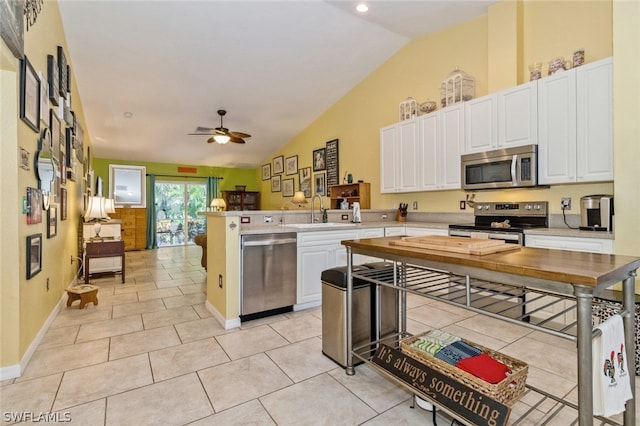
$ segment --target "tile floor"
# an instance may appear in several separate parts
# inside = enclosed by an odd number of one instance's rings
[[[355,376],[347,376],[343,370],[321,353],[321,309],[315,309],[280,315],[245,323],[238,329],[224,330],[205,308],[205,273],[200,264],[200,247],[191,246],[127,253],[127,282],[121,285],[119,276],[92,280],[99,288],[99,305],[78,310],[78,303],[61,310],[20,378],[0,382],[0,408],[2,425],[15,423],[8,413],[57,413],[60,425],[65,419],[76,425],[318,425],[432,425],[431,412],[411,407],[411,394],[387,380],[369,366],[357,366]],[[466,311],[446,304],[417,297],[409,297],[408,331],[414,333],[433,328],[441,328],[490,348],[523,360],[529,364],[528,383],[556,395],[576,402],[576,350],[571,342]],[[512,407],[511,421],[530,411],[522,425],[542,424],[556,405],[528,394]],[[564,410],[546,424],[564,425],[571,423],[572,410]],[[439,415],[437,425],[450,425],[451,420]]]

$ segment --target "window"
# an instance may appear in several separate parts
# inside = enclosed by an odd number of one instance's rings
[[[146,207],[146,185],[145,181],[146,173],[146,167],[141,166],[109,165],[109,198],[113,198],[116,207],[121,207],[125,206],[134,207]]]

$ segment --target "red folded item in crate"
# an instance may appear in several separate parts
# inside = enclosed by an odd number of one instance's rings
[[[456,364],[456,367],[461,369],[489,383],[495,384],[499,383],[507,377],[511,372],[509,368],[504,364],[496,360],[486,353],[483,353],[479,355],[463,359]]]

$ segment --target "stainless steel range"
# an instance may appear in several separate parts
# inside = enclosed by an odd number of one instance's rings
[[[473,224],[455,224],[449,225],[449,236],[471,237],[480,233],[488,234],[488,238],[503,240],[508,243],[524,245],[524,229],[547,227],[549,222],[548,211],[548,201],[526,201],[524,202],[476,202],[474,208],[474,216],[475,220]]]

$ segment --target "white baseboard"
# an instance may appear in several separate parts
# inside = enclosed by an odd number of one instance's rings
[[[51,325],[64,305],[66,304],[67,298],[67,294],[65,290],[58,302],[49,315],[47,319],[31,343],[20,361],[20,364],[17,364],[5,367],[0,367],[0,380],[6,380],[19,377],[21,376],[31,358]]]
[[[299,311],[316,307],[321,306],[321,302],[320,300],[318,301],[310,302],[299,304],[294,305],[293,308],[294,311]]]
[[[208,300],[204,303],[206,308],[223,327],[226,331],[227,330],[240,327],[241,323],[240,318],[226,319],[216,308],[212,306]]]

